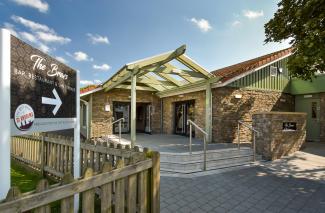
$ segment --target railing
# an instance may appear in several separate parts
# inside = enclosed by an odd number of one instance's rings
[[[17,187],[12,187],[8,192],[6,200],[0,204],[0,212],[23,212],[33,210],[36,212],[62,212],[78,212],[74,207],[74,195],[81,193],[81,198],[80,207],[83,212],[99,212],[137,212],[144,213],[148,212],[159,213],[160,209],[160,156],[158,152],[152,152],[152,159],[138,159],[132,158],[126,166],[124,160],[119,159],[115,167],[110,162],[104,161],[101,171],[95,173],[93,169],[88,167],[85,171],[83,177],[75,181],[71,174],[66,174],[62,180],[61,185],[49,186],[48,180],[44,179],[39,182],[35,191],[22,194]]]
[[[48,134],[44,136],[24,136],[12,137],[11,146],[11,154],[12,158],[29,166],[39,171],[43,174],[49,175],[59,179],[63,177],[65,173],[73,171],[73,138],[49,134]],[[114,167],[119,159],[123,159],[126,163],[133,157],[140,157],[144,155],[144,153],[139,151],[138,147],[131,148],[127,144],[124,148],[121,144],[109,143],[105,139],[97,138],[96,139],[83,141],[81,142],[80,157],[80,167],[82,173],[87,167],[91,167],[95,172],[99,171],[102,163],[108,160]]]
[[[193,126],[201,132],[203,133],[204,137],[203,136],[204,144],[204,155],[203,166],[203,170],[205,171],[207,166],[206,165],[206,143],[208,135],[208,133],[206,132],[196,124],[192,121],[191,120],[187,120],[187,125],[191,126],[190,127],[189,145],[189,151],[191,155],[192,153],[192,126]]]
[[[113,127],[114,128],[113,124],[114,125],[116,123],[118,123],[119,135],[119,144],[121,141],[121,122],[124,122],[126,120],[123,118],[121,118],[117,120],[112,122],[111,124]]]
[[[239,119],[238,124],[237,131],[237,135],[238,139],[237,137],[238,151],[240,148],[240,125],[242,125],[247,128],[251,130],[253,134],[253,140],[252,144],[253,148],[252,146],[253,152],[253,161],[256,161],[256,134],[259,134],[259,130],[258,132],[254,127],[253,129],[253,126],[247,124],[243,121],[240,121]]]

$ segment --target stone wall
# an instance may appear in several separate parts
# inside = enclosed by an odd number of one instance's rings
[[[113,114],[113,102],[117,101],[118,102],[130,102],[130,90],[120,89],[115,89],[108,92],[100,91],[92,94],[92,107],[91,130],[91,137],[98,137],[109,134],[112,134],[112,127],[110,124],[112,120]],[[151,103],[153,107],[152,112],[151,123],[152,133],[160,133],[160,99],[155,95],[151,92],[145,91],[137,91],[137,103]],[[105,104],[110,104],[110,112],[107,112],[104,110]]]
[[[252,115],[257,112],[284,111],[294,111],[294,97],[291,95],[273,91],[253,90],[249,90],[226,87],[212,89],[213,97],[213,106],[212,110],[213,118],[213,127],[212,134],[213,142],[226,143],[237,142],[237,128],[238,120],[246,121],[251,126]],[[241,127],[241,137],[240,135],[241,142],[251,142],[251,132],[247,128]],[[241,98],[236,98],[235,95],[241,95]]]
[[[194,122],[204,129],[205,127],[205,91],[201,91],[197,92],[189,93],[182,95],[172,96],[164,98],[163,99],[163,132],[166,134],[173,134],[174,132],[174,128],[175,122],[174,124],[175,110],[175,102],[194,100],[195,102],[195,110],[194,114],[195,117]],[[202,138],[203,136],[200,132],[196,131],[195,132],[197,138]]]
[[[293,153],[299,150],[302,145],[306,139],[306,113],[286,112],[270,112],[268,113],[257,113],[253,115],[253,126],[259,133],[256,138],[256,153],[262,155],[263,159],[268,160],[274,160]],[[283,122],[292,122],[296,124],[296,130],[283,130]]]

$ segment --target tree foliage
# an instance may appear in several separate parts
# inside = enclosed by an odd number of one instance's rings
[[[266,43],[271,42],[280,42],[289,39],[293,49],[292,57],[289,58],[288,65],[293,77],[299,77],[306,80],[315,76],[315,73],[320,72],[325,73],[325,0],[282,0],[278,4],[278,9],[273,18],[269,22],[265,24]]]

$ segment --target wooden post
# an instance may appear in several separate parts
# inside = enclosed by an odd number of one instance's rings
[[[40,180],[36,188],[36,193],[44,191],[48,189],[49,188],[49,184],[47,180],[45,179],[41,179],[43,180]],[[47,205],[40,207],[34,210],[36,211],[33,212],[38,213],[50,213],[50,205]]]
[[[44,136],[41,136],[41,147],[40,151],[41,149],[40,153],[41,151],[40,158],[40,162],[41,160],[40,165],[41,175],[44,176],[44,170],[45,160],[45,156],[44,141]]]
[[[112,213],[112,183],[108,183],[101,186],[101,212],[104,213]],[[112,165],[110,162],[106,162],[103,164],[102,173],[113,171],[112,170]]]
[[[82,193],[82,212],[85,213],[94,213],[94,205],[95,193],[94,188],[89,190],[88,190]],[[91,168],[87,168],[84,175],[84,179],[91,177],[94,175],[93,169]]]
[[[151,171],[151,201],[152,203],[151,208],[151,212],[154,213],[159,213],[160,211],[160,153],[158,152],[153,152],[152,155],[152,161],[153,163]]]
[[[211,143],[212,139],[212,101],[211,84],[209,80],[208,79],[206,86],[206,114],[205,129],[208,135],[207,139],[207,143]]]
[[[137,66],[135,69],[130,72],[132,72],[131,77],[131,147],[133,148],[135,144],[136,138],[136,77],[137,79],[136,73],[137,73],[139,68]]]
[[[125,180],[123,177],[122,179],[116,180],[115,185],[116,183],[115,192],[115,213],[124,213],[125,211]],[[117,164],[116,168],[119,169],[124,167],[124,162],[123,160],[119,160],[117,163]]]
[[[74,196],[72,196],[61,200],[61,213],[73,213],[74,211]],[[63,184],[68,184],[73,182],[74,180],[74,179],[71,173],[66,173],[63,178],[62,181]]]
[[[126,199],[127,205],[127,212],[130,213],[136,213],[137,207],[137,174],[133,174],[128,176],[127,187],[128,191]],[[131,165],[136,163],[136,161],[132,156],[129,160],[129,164]]]

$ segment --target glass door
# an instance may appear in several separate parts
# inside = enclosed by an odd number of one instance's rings
[[[174,118],[175,118],[174,124],[175,122],[175,126],[174,130],[175,134],[185,135],[189,135],[189,127],[187,124],[187,120],[189,119],[193,121],[194,121],[195,115],[194,116],[195,106],[195,102],[193,101],[188,101],[184,102],[176,102],[175,105],[175,114]],[[194,129],[193,131],[193,137],[194,135]]]
[[[130,116],[130,103],[118,102],[114,102],[113,105],[113,112],[114,120],[117,120],[121,118],[124,118],[124,120],[121,124],[121,132],[124,133],[129,133],[130,131],[130,122],[129,124],[130,119],[129,114]],[[116,134],[119,132],[118,125],[118,123],[115,123],[113,127],[113,133]]]

